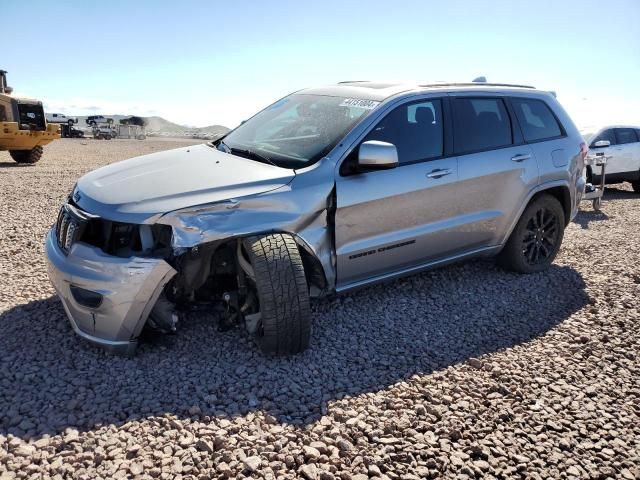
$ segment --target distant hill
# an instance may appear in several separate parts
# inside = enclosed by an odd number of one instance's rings
[[[215,139],[227,133],[230,129],[224,126],[218,125],[214,125],[203,127],[192,127],[176,124],[158,116],[142,117],[146,123],[145,129],[147,135],[180,137],[185,136],[198,138]],[[121,119],[130,117],[130,115],[118,115],[103,115],[107,118],[112,118],[116,124]],[[78,127],[83,128],[88,127],[85,121],[88,116],[72,117],[78,119]]]

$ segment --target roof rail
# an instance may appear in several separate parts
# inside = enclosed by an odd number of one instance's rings
[[[347,81],[342,81],[338,82],[338,84],[355,83],[366,83],[370,81],[368,80],[351,80]]]
[[[442,83],[438,83],[422,84],[418,86],[423,87],[458,87],[456,86],[465,87],[484,87],[482,86],[509,87],[535,89],[535,86],[515,84],[499,83],[475,82],[462,82],[450,83],[444,82]]]

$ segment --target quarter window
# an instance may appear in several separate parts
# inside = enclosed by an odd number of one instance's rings
[[[391,143],[397,147],[399,163],[406,163],[436,158],[443,156],[443,129],[441,100],[439,99],[399,106],[388,114],[367,136],[364,141],[375,140]]]
[[[546,103],[540,100],[516,98],[512,98],[512,103],[522,130],[525,141],[530,142],[558,137],[562,136],[562,130],[556,119]]]
[[[461,154],[503,147],[512,144],[512,133],[511,122],[503,100],[494,98],[457,98],[453,100],[454,110],[454,148],[457,153]]]
[[[637,138],[635,130],[630,128],[615,128],[616,144],[622,144],[633,143],[638,142],[638,138]]]

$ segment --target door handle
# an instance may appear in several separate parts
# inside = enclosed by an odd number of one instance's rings
[[[531,155],[529,154],[519,154],[512,157],[511,160],[515,162],[521,162],[523,161],[531,158]]]
[[[425,175],[429,178],[437,179],[450,174],[452,173],[452,169],[436,169]]]

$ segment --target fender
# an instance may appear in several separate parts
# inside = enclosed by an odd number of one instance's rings
[[[156,223],[172,226],[172,248],[174,255],[179,255],[195,247],[214,242],[218,243],[246,237],[279,232],[290,234],[306,254],[310,255],[321,266],[326,290],[333,290],[335,283],[335,265],[333,251],[333,236],[330,225],[330,205],[333,186],[333,182],[306,186],[298,196],[289,184],[271,192],[194,207],[168,213],[157,219]]]
[[[524,211],[534,197],[539,194],[554,188],[558,188],[559,187],[566,190],[566,193],[569,197],[569,205],[565,205],[566,199],[559,199],[566,213],[568,207],[570,214],[566,220],[567,225],[571,221],[573,214],[573,209],[572,200],[570,194],[571,190],[568,181],[564,180],[556,180],[543,183],[533,188],[527,195],[522,203],[520,208],[510,224],[506,234],[499,244],[504,245],[507,241],[521,217]]]

